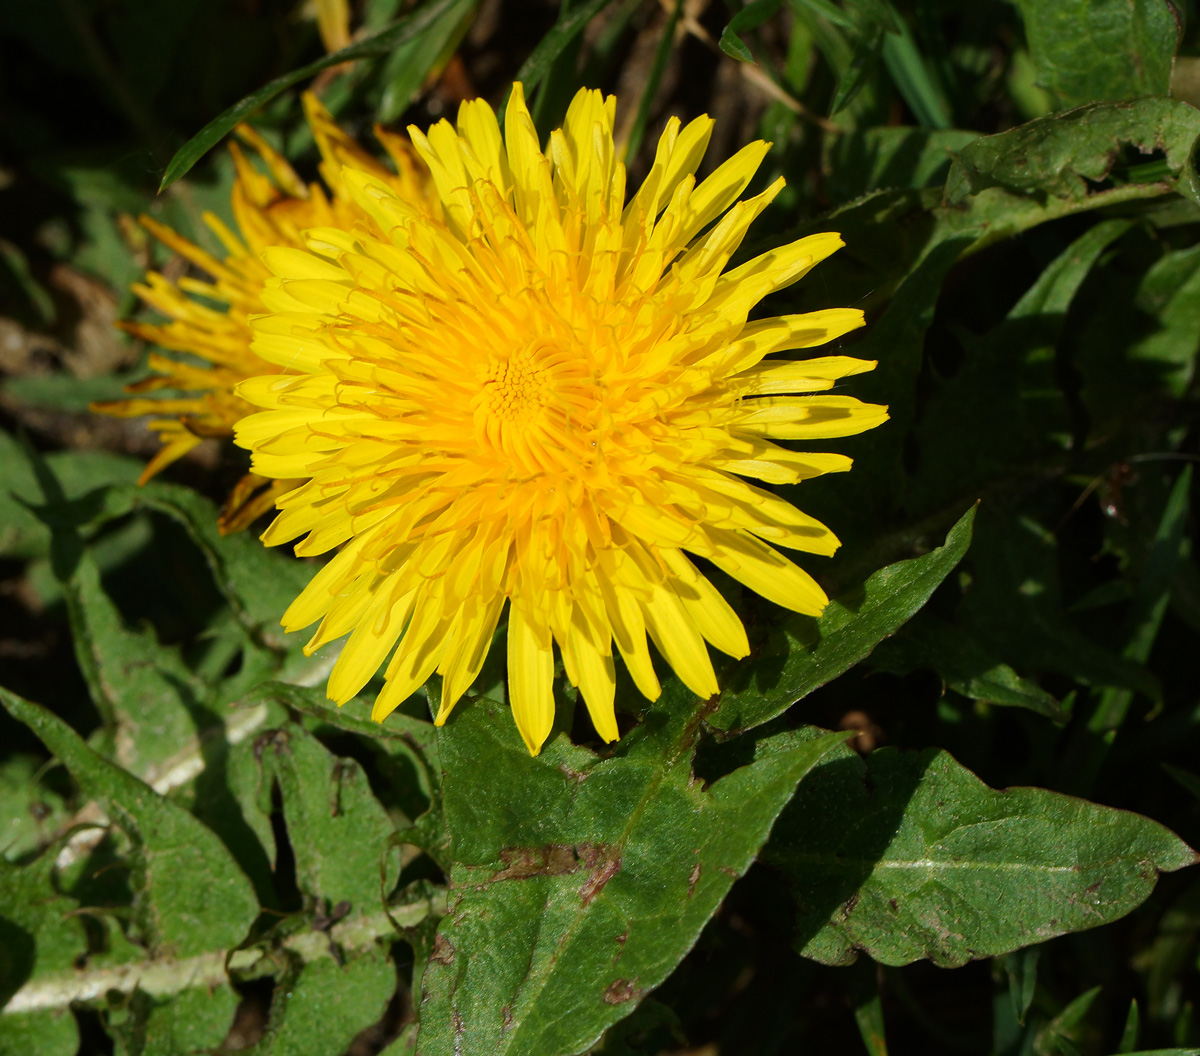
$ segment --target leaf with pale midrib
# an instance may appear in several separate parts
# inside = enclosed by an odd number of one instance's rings
[[[1197,855],[1164,826],[1139,815],[1036,788],[991,789],[947,753],[934,748],[920,753],[883,749],[863,760],[843,748],[825,757],[781,816],[762,857],[789,876],[797,905],[795,946],[805,956],[827,964],[848,964],[862,951],[883,964],[900,965],[925,957],[946,968],[1007,952],[1066,933],[1102,925],[1125,915],[1150,896],[1159,875],[1196,863]],[[792,747],[814,733],[778,735],[771,747]]]

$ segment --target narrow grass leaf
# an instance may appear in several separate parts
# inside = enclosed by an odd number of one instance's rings
[[[683,6],[683,0],[676,0],[662,29],[652,64],[642,91],[634,121],[625,146],[624,156],[627,162],[636,158],[642,142],[652,106],[675,43],[675,32]]]
[[[572,6],[569,12],[562,15],[553,27],[532,51],[520,68],[515,79],[522,82],[527,98],[542,81],[560,55],[583,30],[589,22],[615,0],[589,0],[580,6]]]
[[[919,50],[907,23],[897,15],[895,19],[900,32],[886,33],[881,50],[884,63],[894,83],[920,126],[933,129],[946,130],[952,126],[951,110],[944,92],[932,74],[928,65]]]
[[[382,57],[401,45],[422,35],[448,11],[460,7],[465,0],[429,0],[421,6],[386,29],[274,79],[221,113],[182,146],[168,164],[159,187],[160,193],[187,173],[201,157],[228,135],[236,125],[288,89],[328,68],[361,59]]]

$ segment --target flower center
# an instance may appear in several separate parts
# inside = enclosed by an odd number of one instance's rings
[[[527,476],[543,476],[575,471],[596,461],[597,425],[602,413],[601,389],[594,376],[585,351],[538,338],[523,347],[492,358],[485,369],[479,391],[472,403],[476,442],[500,456],[507,467]]]
[[[506,361],[494,361],[486,376],[483,387],[486,400],[487,414],[512,425],[529,424],[538,414],[547,399],[550,377],[539,361],[540,348],[528,347],[514,354]]]

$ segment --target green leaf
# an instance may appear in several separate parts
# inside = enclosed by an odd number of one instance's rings
[[[987,483],[1020,472],[1033,461],[1064,453],[1072,443],[1071,410],[1057,378],[1057,350],[1072,302],[1100,256],[1131,227],[1131,220],[1111,219],[1095,224],[1064,249],[1045,269],[998,326],[979,339],[964,335],[965,360],[950,379],[932,384],[922,422],[916,431],[921,457],[908,500],[921,513],[978,496]],[[969,445],[959,441],[965,434],[973,437]]]
[[[1182,787],[1200,802],[1200,776],[1176,766],[1166,763],[1161,763],[1162,768]]]
[[[952,126],[950,107],[943,89],[929,65],[921,54],[906,22],[893,11],[893,20],[899,31],[885,34],[882,49],[882,57],[893,82],[919,124],[926,128],[946,130]]]
[[[20,443],[7,433],[0,431],[0,556],[18,558],[41,556],[48,552],[50,531],[26,505],[41,501],[41,494],[36,477]],[[63,489],[66,499],[74,500],[99,486],[110,483],[133,483],[141,471],[141,464],[138,460],[101,451],[65,451],[46,454],[45,461]]]
[[[44,779],[43,758],[29,754],[12,754],[0,762],[0,857],[12,861],[22,860],[41,847],[45,840],[45,833],[61,831],[72,815],[61,791],[51,787]]]
[[[30,864],[19,867],[0,859],[0,1009],[29,980],[53,973],[73,970],[77,960],[87,952],[87,939],[80,919],[75,913],[79,903],[55,891],[53,875],[58,846],[54,846]]]
[[[968,698],[1001,706],[1025,708],[1059,723],[1067,721],[1069,713],[1059,701],[1032,681],[1020,677],[1010,666],[999,661],[965,628],[924,614],[903,627],[896,635],[881,643],[871,656],[871,668],[900,675],[925,667],[934,670],[948,687]]]
[[[580,6],[573,6],[560,17],[554,26],[542,39],[525,60],[518,71],[515,80],[521,82],[527,98],[546,76],[559,56],[600,12],[615,0],[589,0]]]
[[[870,22],[860,27],[849,63],[839,79],[828,111],[831,116],[845,110],[869,81],[879,64],[882,53],[885,30],[878,22]]]
[[[1040,957],[1040,946],[1033,946],[1004,956],[1004,966],[1009,984],[1009,995],[1012,1014],[1019,1025],[1024,1025],[1026,1015],[1032,1003],[1036,990],[1038,961]]]
[[[80,1044],[80,1035],[75,1017],[69,1007],[45,1012],[19,1013],[0,1013],[0,1056],[77,1056]]]
[[[395,827],[373,794],[362,767],[353,759],[334,756],[300,726],[290,722],[258,740],[264,763],[269,759],[279,782],[289,841],[296,861],[297,884],[310,902],[326,913],[346,902],[340,913],[378,913],[397,878],[392,858],[387,855],[388,839]]]
[[[753,0],[734,15],[724,29],[719,41],[719,46],[723,52],[733,58],[743,62],[754,63],[754,57],[748,46],[741,40],[741,35],[760,26],[779,11],[782,0]]]
[[[389,28],[276,78],[227,109],[206,125],[176,152],[167,167],[159,187],[160,193],[188,172],[200,158],[232,131],[235,126],[286,90],[328,68],[356,60],[386,56],[395,49],[423,34],[450,10],[461,8],[465,0],[429,0],[408,15],[399,19]]]
[[[221,725],[221,718],[206,706],[207,688],[190,671],[176,650],[160,646],[153,630],[129,631],[124,625],[120,614],[101,586],[98,569],[86,551],[80,558],[70,579],[64,584],[76,656],[97,708],[116,728],[114,739],[118,746],[117,760],[122,767],[151,784],[161,777],[171,759],[190,747],[195,750],[198,734]]]
[[[244,697],[243,703],[249,705],[265,702],[282,705],[308,720],[310,729],[323,727],[356,735],[377,752],[377,763],[390,781],[395,803],[418,829],[404,833],[408,841],[418,845],[441,861],[446,844],[441,818],[441,772],[436,729],[431,722],[415,718],[400,711],[393,712],[383,724],[353,717],[354,702],[342,708],[331,707],[322,689],[298,687],[276,682],[268,682],[260,685]]]
[[[683,0],[675,0],[671,12],[663,26],[652,64],[641,93],[636,114],[625,145],[625,159],[630,160],[637,158],[652,107],[675,44],[675,34],[678,21],[683,9]]]
[[[183,991],[166,999],[155,998],[140,989],[120,997],[118,1008],[110,1009],[106,1017],[106,1025],[117,1046],[117,1052],[133,1056],[177,1056],[182,1053],[196,1053],[219,1050],[231,1027],[241,998],[237,991],[227,984]]]
[[[813,772],[782,816],[762,858],[784,870],[793,886],[797,907],[796,948],[805,956],[827,964],[849,964],[863,951],[884,964],[901,965],[926,957],[947,968],[1118,919],[1147,899],[1160,873],[1184,868],[1200,858],[1168,829],[1144,817],[1031,787],[994,791],[940,749],[915,753],[882,748],[864,760],[841,748]],[[804,735],[784,734],[788,745]]]
[[[957,154],[946,184],[946,199],[952,206],[988,188],[999,187],[1018,194],[1046,195],[1078,202],[1093,193],[1092,185],[1109,178],[1122,145],[1129,145],[1145,153],[1164,151],[1169,172],[1176,177],[1182,170],[1200,130],[1200,112],[1186,103],[1164,98],[1149,98],[1123,103],[1095,103],[1033,121],[997,135],[981,137]]]
[[[128,509],[149,509],[169,516],[182,524],[207,559],[216,585],[247,630],[270,646],[279,647],[298,643],[296,639],[285,636],[279,625],[282,614],[312,577],[313,567],[290,557],[285,553],[268,549],[246,532],[223,536],[217,530],[217,510],[211,502],[190,489],[176,485],[154,482],[142,487],[111,488],[104,498],[107,517]]]
[[[271,1004],[270,1018],[265,1037],[251,1052],[256,1056],[328,1056],[350,1050],[355,1037],[382,1018],[387,1004],[396,988],[396,976],[384,949],[376,948],[353,958],[343,965],[333,960],[320,960],[298,967],[277,986]]]
[[[690,771],[700,718],[690,693],[668,690],[639,727],[622,739],[609,758],[598,758],[559,735],[535,758],[529,757],[505,707],[481,699],[457,708],[441,734],[446,814],[454,858],[448,907],[422,980],[420,1051],[428,1056],[461,1052],[573,1054],[587,1049],[609,1025],[628,1014],[679,963],[736,878],[744,873],[800,778],[845,735],[830,735],[736,771],[704,789]]]
[[[1174,570],[1190,549],[1190,537],[1185,533],[1190,510],[1189,495],[1193,468],[1188,464],[1175,481],[1159,519],[1135,593],[1121,629],[1122,657],[1138,663],[1146,664],[1166,613]],[[1071,791],[1089,793],[1112,744],[1133,705],[1133,693],[1126,687],[1107,687],[1099,694],[1085,727],[1079,727],[1071,756]]]
[[[1079,1051],[1075,1046],[1081,1040],[1079,1027],[1102,990],[1102,986],[1096,986],[1073,999],[1039,1034],[1035,1042],[1035,1051],[1039,1053],[1073,1053]]]
[[[880,991],[878,968],[869,962],[861,962],[851,973],[850,994],[854,1007],[854,1018],[868,1056],[888,1056],[882,998]]]
[[[379,76],[384,86],[375,116],[378,122],[385,124],[398,120],[429,77],[432,71],[467,30],[478,6],[478,0],[460,0],[457,4],[450,6],[421,33],[394,49],[386,60]]]
[[[1115,686],[1134,689],[1156,700],[1162,696],[1156,679],[1143,666],[1117,654],[1085,635],[1067,613],[1060,582],[1058,541],[1054,534],[1027,516],[1014,524],[1009,513],[985,507],[978,521],[969,567],[970,581],[957,617],[987,651],[1029,674],[1055,670],[1087,685]]]
[[[3,383],[2,390],[5,396],[27,406],[79,413],[87,411],[91,402],[121,399],[126,396],[124,385],[127,379],[114,374],[80,377],[69,374],[34,375],[12,377]],[[114,459],[123,457],[97,452]],[[135,462],[129,459],[131,465]]]
[[[957,565],[970,543],[974,512],[972,507],[950,531],[943,546],[923,556],[896,563],[873,574],[861,588],[832,602],[819,620],[794,619],[753,648],[752,658],[735,667],[714,713],[707,717],[708,724],[720,730],[744,729],[764,723],[865,658],[880,641],[891,634],[923,606],[935,589]]]
[[[856,24],[852,18],[830,0],[789,0],[789,5],[795,10],[805,8],[817,15],[826,19],[833,24],[848,29],[854,29]]]
[[[1073,361],[1082,378],[1081,397],[1100,439],[1112,435],[1114,422],[1142,421],[1150,403],[1160,401],[1163,387],[1178,398],[1184,395],[1194,375],[1197,349],[1195,334],[1200,331],[1200,245],[1166,252],[1137,278],[1136,287],[1112,298],[1113,316],[1098,318],[1096,331],[1085,333]],[[1136,320],[1136,329],[1115,329]]]
[[[1182,29],[1180,12],[1166,0],[1017,0],[1025,25],[1026,36],[1038,73],[1038,83],[1052,93],[1062,107],[1102,100],[1120,100],[1143,96],[1164,96],[1169,93],[1172,62]]]
[[[27,725],[63,763],[88,796],[95,799],[133,840],[136,881],[135,916],[150,954],[170,954],[181,957],[214,947],[232,948],[242,941],[259,908],[251,885],[215,834],[184,810],[158,794],[140,780],[98,755],[66,724],[45,709],[1,688],[0,700],[13,717]]]
[[[873,127],[860,130],[847,131],[833,139],[828,148],[831,165],[826,191],[837,201],[846,201],[873,191],[890,188],[915,189],[941,185],[945,181],[955,154],[979,137],[977,133],[964,130],[903,127]]]

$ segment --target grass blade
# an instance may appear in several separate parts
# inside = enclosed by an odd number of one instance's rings
[[[420,8],[381,32],[274,79],[229,108],[210,122],[177,151],[168,165],[159,188],[160,193],[188,172],[200,158],[219,142],[241,121],[288,89],[327,68],[346,62],[386,55],[395,48],[418,37],[454,9],[470,7],[471,0],[431,0]]]

